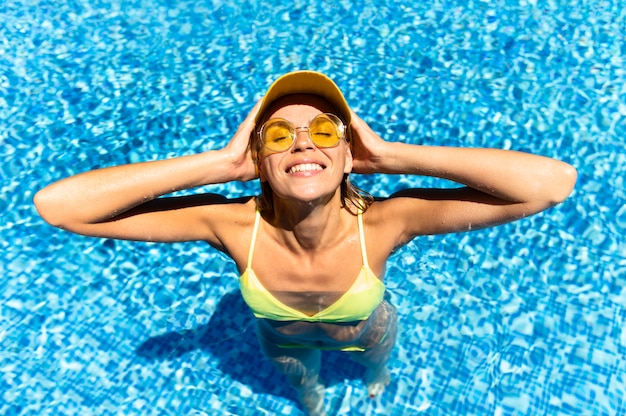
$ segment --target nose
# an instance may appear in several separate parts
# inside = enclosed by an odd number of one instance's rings
[[[309,131],[309,127],[299,127],[295,129],[295,142],[293,147],[293,151],[302,151],[316,148],[310,137]]]

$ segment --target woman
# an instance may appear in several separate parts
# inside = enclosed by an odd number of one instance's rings
[[[386,365],[396,337],[396,311],[384,298],[383,274],[389,253],[418,236],[472,230],[524,218],[561,202],[570,194],[576,179],[576,170],[566,163],[539,156],[505,150],[422,146],[384,141],[350,109],[338,87],[321,73],[303,71],[287,74],[276,81],[223,149],[172,159],[113,167],[84,173],[59,181],[38,192],[34,199],[41,216],[50,224],[79,234],[120,239],[167,242],[203,240],[232,257],[241,273],[240,285],[244,299],[257,318],[260,347],[297,390],[307,413],[323,414],[323,387],[318,379],[321,349],[343,350],[365,367],[369,395],[379,394],[390,380]],[[376,201],[351,185],[347,176],[350,172],[425,175],[449,179],[465,186],[455,189],[409,189]],[[257,178],[261,180],[262,196],[231,200],[211,194],[172,198],[158,198],[173,191],[232,181],[248,181]]]

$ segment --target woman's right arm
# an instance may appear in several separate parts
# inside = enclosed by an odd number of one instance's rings
[[[205,185],[254,179],[256,175],[248,147],[250,134],[254,127],[255,106],[226,147],[222,149],[170,159],[111,167],[82,173],[54,183],[39,191],[35,196],[34,202],[41,216],[50,224],[79,234],[124,239],[154,241],[216,240],[212,224],[220,219],[211,220],[211,211],[219,216],[219,205],[213,204],[224,198],[208,195],[178,198],[157,198],[173,192]]]

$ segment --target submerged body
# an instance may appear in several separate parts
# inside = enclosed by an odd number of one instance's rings
[[[165,242],[203,240],[229,255],[237,265],[243,297],[256,317],[260,347],[297,390],[308,414],[323,414],[323,387],[318,379],[321,349],[343,350],[367,368],[366,379],[371,396],[381,392],[390,379],[386,364],[396,339],[396,310],[385,298],[384,274],[386,260],[393,251],[420,235],[465,231],[496,225],[526,217],[561,202],[570,194],[577,174],[568,164],[544,157],[495,149],[471,149],[411,145],[383,140],[349,108],[335,84],[319,73],[294,73],[277,81],[244,121],[225,148],[173,159],[120,166],[83,173],[48,186],[36,195],[35,202],[42,217],[51,224],[81,234],[102,237]],[[350,187],[348,176],[351,172],[426,175],[444,178],[462,184],[458,189],[409,189],[373,202]],[[261,180],[262,196],[230,200],[210,194],[171,198],[161,196],[179,190],[216,183],[257,179]]]

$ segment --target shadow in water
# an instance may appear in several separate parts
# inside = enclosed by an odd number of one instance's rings
[[[151,360],[161,361],[174,359],[194,350],[207,351],[219,360],[219,370],[233,379],[249,386],[257,393],[263,393],[286,397],[295,401],[296,395],[284,376],[277,371],[261,352],[255,333],[255,319],[240,295],[239,291],[234,291],[223,296],[208,323],[193,329],[167,333],[150,338],[141,344],[136,351],[139,356]],[[323,351],[321,376],[326,386],[340,383],[347,379],[363,378],[364,368],[350,360],[347,355],[340,352]]]

